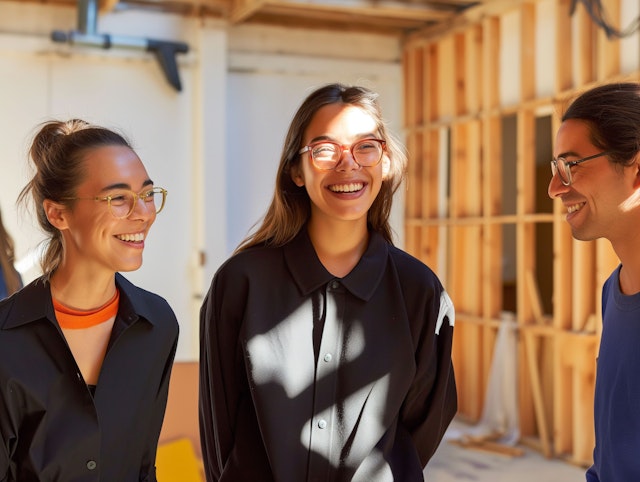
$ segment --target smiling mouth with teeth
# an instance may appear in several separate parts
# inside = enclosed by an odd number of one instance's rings
[[[585,204],[586,203],[578,203],[580,204],[576,204],[569,206],[567,206],[567,210],[568,214],[570,214],[577,211],[582,208]]]
[[[126,234],[116,235],[116,239],[117,238],[123,241],[130,242],[139,242],[144,241],[145,237],[143,233],[136,233],[134,234]]]
[[[363,189],[364,185],[363,183],[350,183],[348,184],[332,185],[328,187],[332,192],[348,193],[355,192],[359,191]]]

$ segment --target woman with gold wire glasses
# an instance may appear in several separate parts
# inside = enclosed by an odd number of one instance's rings
[[[51,121],[42,125],[33,140],[29,153],[36,171],[20,195],[21,203],[31,196],[38,220],[49,240],[41,262],[43,275],[0,304],[0,481],[55,480],[155,481],[155,456],[167,399],[169,378],[177,344],[178,326],[173,311],[164,299],[135,286],[118,273],[139,269],[149,230],[165,203],[167,191],[154,185],[144,166],[126,139],[114,131],[76,119],[65,122]]]

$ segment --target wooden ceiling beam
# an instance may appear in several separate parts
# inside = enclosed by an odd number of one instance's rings
[[[423,30],[442,25],[451,26],[454,19],[471,10],[478,4],[502,3],[506,0],[304,0],[98,0],[101,15],[115,10],[140,9],[189,15],[215,16],[229,20],[232,24],[253,23],[262,23],[286,25],[303,25],[308,28],[371,29],[396,34],[405,34],[413,30]],[[17,1],[74,6],[78,0],[19,0]],[[523,0],[507,0],[517,2]]]
[[[230,19],[231,23],[239,24],[252,16],[259,11],[268,2],[265,0],[232,0],[232,4],[230,14]]]
[[[525,4],[535,0],[483,0],[460,13],[435,24],[409,34],[405,40],[408,43],[416,40],[420,43],[429,42],[458,30],[462,30],[470,24],[479,22],[484,18],[500,15],[508,11],[518,8],[521,4]]]
[[[421,28],[441,22],[455,15],[461,7],[433,6],[402,3],[398,1],[344,0],[325,0],[321,2],[310,0],[235,0],[230,15],[230,21],[235,24],[247,22],[278,23],[285,25],[302,24],[342,28],[350,26],[362,28],[369,24],[375,28],[392,29],[398,33],[402,31]],[[329,25],[321,25],[324,21]]]
[[[229,15],[231,0],[100,0],[107,2],[115,2],[112,10],[139,9],[157,10],[163,12],[176,13],[186,15],[208,15],[218,17],[227,18]]]

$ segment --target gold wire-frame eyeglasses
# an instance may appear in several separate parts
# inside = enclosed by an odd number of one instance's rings
[[[134,210],[138,200],[144,201],[145,205],[153,203],[155,210],[155,214],[160,213],[165,205],[166,199],[168,192],[165,188],[155,187],[138,193],[128,190],[120,190],[106,196],[63,198],[67,200],[82,200],[105,201],[107,202],[109,210],[114,217],[118,219],[123,219],[129,217]]]

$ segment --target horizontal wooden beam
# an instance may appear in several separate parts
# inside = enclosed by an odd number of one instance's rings
[[[263,0],[232,0],[232,5],[230,13],[230,21],[233,23],[240,23],[253,15],[260,10],[266,2]]]
[[[228,19],[232,24],[251,23],[262,23],[309,28],[367,30],[385,33],[402,34],[443,24],[451,25],[451,21],[461,13],[474,9],[478,5],[504,1],[502,0],[368,0],[99,0],[100,13],[107,13],[114,10],[129,9],[144,9],[186,15],[207,15]],[[26,3],[35,3],[75,7],[78,0],[17,0]]]

